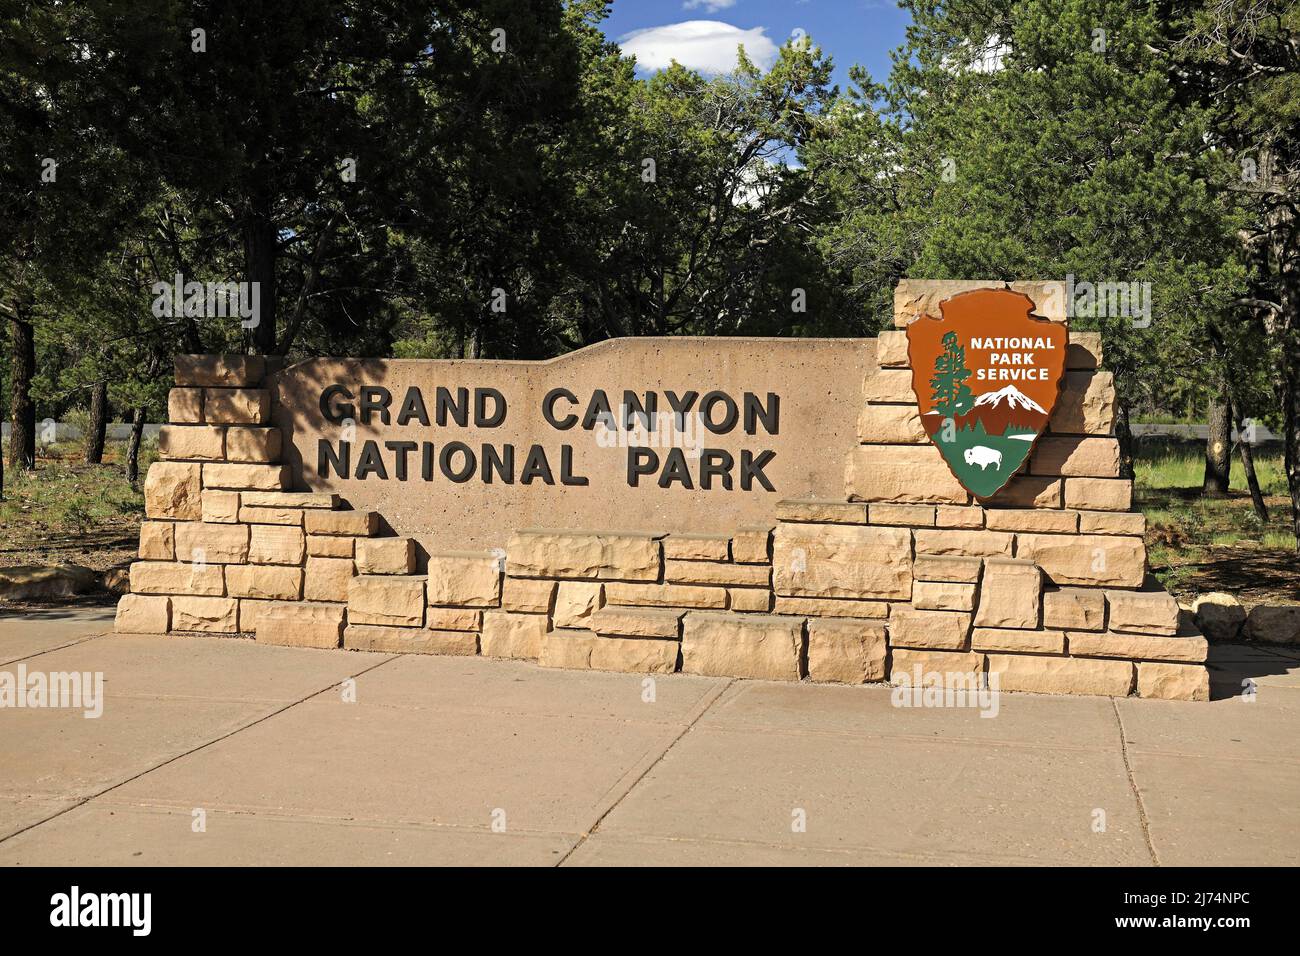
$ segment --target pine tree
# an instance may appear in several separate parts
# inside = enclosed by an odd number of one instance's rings
[[[956,333],[950,331],[943,336],[944,351],[935,361],[935,375],[931,378],[932,398],[936,410],[946,418],[954,418],[964,414],[970,407],[973,397],[971,389],[965,383],[972,373],[966,366],[964,358],[964,347],[959,344]]]

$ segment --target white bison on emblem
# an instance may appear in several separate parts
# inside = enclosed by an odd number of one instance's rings
[[[979,465],[982,471],[986,471],[989,464],[993,464],[996,470],[1000,470],[1003,457],[1001,451],[987,446],[978,445],[964,450],[964,459],[967,465]]]

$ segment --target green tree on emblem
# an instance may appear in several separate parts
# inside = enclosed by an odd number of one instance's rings
[[[935,373],[930,382],[935,410],[946,418],[954,418],[965,413],[972,404],[973,393],[965,383],[972,373],[965,365],[964,346],[960,345],[957,334],[951,331],[942,337],[943,352],[935,361]]]

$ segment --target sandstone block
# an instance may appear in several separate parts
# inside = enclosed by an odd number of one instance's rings
[[[803,617],[824,617],[866,619],[885,619],[888,615],[890,606],[888,602],[878,601],[843,599],[827,599],[779,596],[775,597],[774,614]]]
[[[341,497],[335,493],[268,491],[248,491],[242,493],[242,504],[252,507],[319,509],[333,509],[338,507]],[[359,512],[345,512],[344,514],[355,516]]]
[[[1212,592],[1195,598],[1192,605],[1196,627],[1211,641],[1234,641],[1240,636],[1241,630],[1246,621],[1247,612],[1235,596],[1220,592]]]
[[[428,598],[429,604],[477,607],[495,607],[500,603],[501,585],[500,559],[496,553],[476,551],[446,551],[430,554],[428,562]]]
[[[780,524],[774,536],[773,587],[778,595],[825,598],[910,599],[912,586],[911,530],[899,528],[845,525]]]
[[[1012,478],[991,500],[1000,508],[1060,508],[1062,504],[1062,479],[1030,476],[1018,476]]]
[[[960,651],[968,649],[971,615],[967,613],[906,609],[901,606],[892,609],[888,624],[889,641],[892,646],[936,649]]]
[[[722,587],[695,586],[678,584],[639,584],[611,582],[605,585],[605,599],[608,604],[633,606],[680,607],[706,609],[725,609],[727,605],[727,590]]]
[[[429,606],[426,610],[426,625],[429,629],[437,631],[477,631],[481,628],[483,612],[476,609]]]
[[[969,506],[937,505],[936,510],[936,519],[935,523],[937,527],[948,528],[978,529],[984,527],[985,521],[985,509],[980,506]]]
[[[901,279],[894,289],[894,325],[901,328],[923,315],[941,317],[941,302],[959,293],[981,289],[998,289],[1007,288],[1027,295],[1034,303],[1034,314],[1056,322],[1066,322],[1066,288],[1063,282],[1052,280],[1030,280],[1007,283],[996,280],[933,280]]]
[[[1014,535],[1004,532],[980,530],[946,529],[919,529],[915,532],[916,552],[918,557],[922,555],[934,555],[968,557],[1011,556],[1014,544]]]
[[[1102,353],[1102,342],[1100,333],[1096,332],[1070,331],[1066,359],[1066,368],[1071,370],[1078,369],[1096,369],[1100,364]]]
[[[226,428],[226,456],[229,460],[237,462],[264,463],[276,462],[280,459],[282,448],[282,434],[277,427],[231,426]]]
[[[147,560],[171,561],[175,559],[174,523],[168,522],[143,521],[141,525],[138,558]]]
[[[385,538],[359,539],[356,544],[356,564],[360,574],[396,574],[403,575],[412,573],[416,565],[415,543],[412,538]]]
[[[237,524],[240,519],[240,492],[209,489],[202,492],[202,522],[213,524]]]
[[[869,522],[874,525],[884,525],[930,527],[935,526],[935,506],[883,503],[869,505]]]
[[[862,406],[858,419],[857,430],[859,442],[866,444],[921,444],[927,442],[928,438],[921,422],[917,406],[914,402],[910,404],[869,404]]]
[[[730,538],[726,535],[683,533],[673,533],[663,539],[663,555],[665,559],[686,560],[730,561]]]
[[[248,526],[250,534],[248,561],[254,564],[279,564],[298,565],[302,563],[305,555],[305,537],[301,528],[287,526],[258,524]]]
[[[540,666],[573,669],[588,669],[591,665],[590,661],[593,648],[596,642],[600,640],[593,632],[584,630],[554,630],[545,635],[538,662]]]
[[[484,612],[480,643],[481,653],[485,656],[530,659],[538,659],[548,628],[547,618],[543,615],[529,614],[517,614],[496,610]]]
[[[1293,644],[1300,643],[1300,605],[1261,605],[1251,609],[1248,615],[1244,631],[1246,639],[1270,643]]]
[[[172,613],[171,628],[173,632],[192,631],[210,633],[237,633],[237,602],[231,598],[219,597],[175,596],[171,598]]]
[[[552,618],[555,627],[572,628],[585,628],[589,626],[589,619],[604,603],[603,587],[599,582],[563,581],[558,584]]]
[[[769,585],[771,570],[767,565],[747,565],[708,561],[685,561],[667,560],[664,564],[665,582],[698,585],[765,587]]]
[[[846,496],[855,500],[908,503],[967,504],[971,498],[950,471],[935,447],[929,443],[914,445],[859,445],[849,453],[846,468]]]
[[[912,387],[912,371],[906,368],[879,368],[865,377],[863,388],[863,399],[869,403],[896,403],[905,404],[916,402]]]
[[[166,634],[170,627],[170,598],[166,596],[150,596],[138,594],[126,594],[120,598],[117,606],[115,620],[115,630],[120,633]]]
[[[353,650],[386,653],[413,653],[455,656],[475,656],[478,652],[478,635],[470,632],[451,630],[437,630],[392,626],[349,623],[344,630],[343,647]]]
[[[1109,535],[1056,535],[1018,534],[1016,556],[1037,563],[1055,584],[1106,585],[1135,588],[1141,586],[1146,572],[1146,553],[1143,539],[1134,537]]]
[[[239,564],[248,560],[250,549],[249,527],[243,525],[211,524],[200,522],[178,522],[175,527],[176,560],[182,562],[229,564]]]
[[[908,353],[908,345],[906,333],[902,331],[882,330],[877,337],[877,364],[882,367],[907,367],[910,363]]]
[[[602,580],[657,581],[661,571],[661,547],[658,535],[630,532],[573,532],[526,529],[512,535],[507,547],[508,573],[513,576],[598,579]]]
[[[1054,694],[1075,694],[1125,697],[1131,692],[1134,680],[1134,668],[1132,662],[1075,658],[989,654],[988,659],[988,672],[991,680],[997,674],[998,690]]]
[[[268,600],[244,598],[238,600],[238,628],[240,633],[256,634],[260,615],[280,602]]]
[[[974,583],[979,581],[982,571],[983,563],[981,558],[961,555],[922,555],[918,554],[914,563],[913,572],[916,580],[933,582]]]
[[[591,613],[588,623],[591,630],[602,636],[642,637],[672,639],[679,639],[681,618],[685,612],[681,609],[639,608],[620,606],[608,606]]]
[[[1210,690],[1208,672],[1204,666],[1180,664],[1139,662],[1136,666],[1138,696],[1145,698],[1191,701],[1208,701]]]
[[[345,536],[321,535],[307,534],[306,539],[307,555],[317,557],[342,557],[353,558],[356,538]]]
[[[1206,659],[1208,645],[1203,637],[1193,636],[1166,637],[1108,631],[1099,633],[1073,632],[1068,634],[1070,655],[1080,657],[1104,657],[1171,661],[1202,662]]]
[[[1117,440],[1112,438],[1092,437],[1058,436],[1048,435],[1041,438],[1034,447],[1030,462],[1030,471],[1032,475],[1048,476],[1119,478],[1119,448]]]
[[[1146,519],[1142,513],[1133,512],[1079,511],[1079,532],[1089,534],[1110,534],[1140,536],[1145,535]]]
[[[770,545],[773,528],[767,525],[741,526],[731,540],[732,559],[739,563],[750,563],[761,564],[770,562]]]
[[[1041,616],[1042,574],[1038,566],[1029,561],[1001,559],[986,559],[980,591],[979,607],[975,619],[976,626],[999,628],[1038,628]]]
[[[144,485],[145,515],[150,518],[161,518],[185,521],[196,521],[201,519],[201,465],[176,462],[156,462],[149,467]]]
[[[208,423],[263,425],[270,421],[270,392],[264,389],[242,388],[206,388],[204,396],[204,414]]]
[[[913,588],[912,605],[919,610],[932,610],[970,612],[975,611],[976,584],[970,583],[934,582],[915,581]]]
[[[535,613],[546,614],[550,613],[557,587],[557,582],[539,579],[515,578],[506,578],[502,589],[501,604],[503,610],[524,613]]]
[[[803,620],[793,618],[751,614],[736,614],[694,610],[685,616],[683,625],[682,654],[682,672],[695,674],[777,680],[799,680],[803,641]]]
[[[306,559],[303,592],[304,600],[316,601],[347,602],[349,583],[356,572],[352,558],[310,557]]]
[[[983,673],[985,656],[979,653],[890,648],[890,682],[896,685],[903,684],[914,686],[946,686],[952,684],[968,686]]]
[[[1049,423],[1050,432],[1061,434],[1075,434],[1107,436],[1113,434],[1117,412],[1117,396],[1112,373],[1103,371],[1067,371],[1064,376],[1061,392]]]
[[[176,355],[174,363],[176,385],[203,386],[244,387],[260,384],[266,373],[265,360],[262,355]]]
[[[1043,608],[1043,625],[1047,628],[1068,630],[1099,631],[1105,627],[1105,599],[1103,590],[1067,587],[1056,589],[1045,589],[1042,596]]]
[[[348,619],[350,623],[386,625],[405,627],[422,627],[424,623],[425,597],[425,580],[417,576],[361,575],[350,578],[348,590]]]
[[[212,596],[224,596],[224,579],[222,565],[214,564],[177,563],[158,561],[140,561],[132,563],[129,573],[130,589],[132,593],[181,594]]]
[[[1078,532],[1079,514],[1075,511],[1055,509],[991,509],[986,511],[986,526],[989,530],[1059,533],[1074,533]]]
[[[379,514],[373,511],[345,511],[318,509],[311,509],[304,512],[304,525],[307,533],[322,535],[345,535],[355,537],[371,537],[377,534],[379,529]]]
[[[591,644],[589,663],[590,669],[633,673],[652,673],[663,674],[675,672],[680,646],[676,640],[664,640],[649,638],[629,638],[600,636]]]
[[[304,523],[304,510],[296,508],[270,507],[254,507],[242,506],[239,511],[239,519],[242,523],[253,524],[272,524],[297,527],[302,527]]]
[[[809,676],[813,681],[857,684],[885,680],[887,649],[886,629],[884,624],[856,619],[821,618],[808,621],[807,659]]]
[[[1165,635],[1175,635],[1179,630],[1179,607],[1174,598],[1164,591],[1129,591],[1107,590],[1106,594],[1109,616],[1109,627],[1114,630]]]
[[[232,597],[287,601],[298,601],[302,595],[303,571],[299,567],[240,565],[227,568],[226,579],[227,594]]]
[[[767,588],[753,588],[737,587],[728,589],[729,602],[729,610],[736,611],[770,613],[772,608],[772,592]]]
[[[1132,483],[1129,479],[1111,478],[1093,478],[1073,477],[1064,479],[1064,501],[1066,507],[1086,511],[1104,511],[1127,512],[1132,506]]]
[[[1036,630],[1015,628],[990,628],[976,627],[972,634],[972,649],[976,651],[989,652],[1037,653],[1065,654],[1066,642],[1065,632],[1053,629]]]
[[[159,454],[163,459],[222,460],[225,453],[224,428],[207,425],[174,425],[168,424],[161,427],[159,431]]]
[[[168,400],[168,422],[182,424],[194,424],[203,422],[202,401],[203,389],[196,387],[179,387],[170,389]]]
[[[283,465],[234,463],[207,463],[202,466],[203,487],[243,490],[276,490],[282,488],[285,481]]]
[[[331,649],[341,646],[346,611],[343,605],[302,602],[278,602],[259,612],[257,621],[256,640],[261,643],[285,646]]]
[[[848,524],[864,524],[868,523],[867,506],[860,502],[852,502],[835,499],[788,499],[777,502],[777,517],[779,521],[786,522],[839,523]]]

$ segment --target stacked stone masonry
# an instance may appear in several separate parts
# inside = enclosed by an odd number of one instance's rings
[[[421,555],[412,539],[384,533],[380,514],[350,510],[337,494],[290,491],[261,358],[241,356],[180,356],[157,461],[148,471],[139,555],[116,619],[121,632],[253,635],[260,642],[295,646],[526,659],[551,667],[847,683],[914,680],[947,681],[984,674],[1003,691],[1207,699],[1206,642],[1147,573],[1143,516],[1132,511],[1131,483],[1120,478],[1112,375],[1102,369],[1099,335],[1071,332],[1066,377],[1048,429],[1018,476],[990,502],[975,500],[957,483],[920,427],[912,391],[904,325],[952,294],[991,283],[904,282],[896,290],[896,328],[877,338],[878,369],[864,383],[858,445],[847,456],[843,499],[779,500],[772,522],[718,534],[521,529],[497,552],[450,551]],[[1053,309],[1055,283],[1012,285],[1032,296],[1048,318],[1064,321]]]

